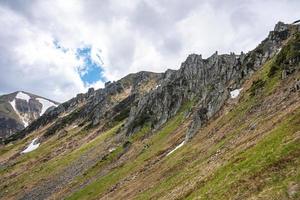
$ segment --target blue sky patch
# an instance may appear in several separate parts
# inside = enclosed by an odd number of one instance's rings
[[[76,49],[76,53],[77,59],[81,59],[83,60],[83,64],[82,66],[78,66],[78,72],[82,81],[83,81],[85,85],[89,85],[95,83],[100,80],[100,81],[105,82],[107,81],[105,77],[103,75],[103,69],[101,65],[97,62],[94,61],[91,56],[91,46],[84,46],[86,47]],[[58,49],[65,53],[69,51],[69,49],[64,47],[60,44],[58,40],[53,40],[53,44],[57,50]],[[99,60],[101,64],[102,62],[100,55],[96,55],[96,56]]]
[[[103,77],[103,71],[102,66],[92,60],[91,55],[91,48],[89,47],[83,47],[85,48],[81,48],[77,49],[77,55],[78,59],[83,59],[84,63],[84,67],[79,69],[83,71],[79,71],[81,79],[83,80],[85,84],[91,84],[95,83],[100,80],[104,82],[106,81],[105,77]]]

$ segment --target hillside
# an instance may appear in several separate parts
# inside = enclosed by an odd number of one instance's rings
[[[192,54],[182,63],[179,70],[168,70],[164,73],[141,72],[129,75],[116,82],[107,83],[104,89],[95,90],[91,89],[85,94],[80,94],[76,97],[47,112],[18,134],[11,135],[0,148],[0,174],[2,182],[0,184],[0,198],[7,199],[300,199],[300,106],[299,100],[300,82],[300,26],[279,22],[264,41],[249,53],[219,55],[217,52],[206,60],[200,55]],[[30,144],[32,151],[24,152]]]

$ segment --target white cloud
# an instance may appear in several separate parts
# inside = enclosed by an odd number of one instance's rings
[[[73,0],[55,0],[51,1],[35,0],[29,2],[2,0],[0,4],[0,24],[3,31],[0,32],[0,93],[24,90],[56,100],[63,101],[68,99],[80,92],[85,92],[89,86],[102,87],[103,82],[86,85],[82,81],[78,72],[78,66],[82,65],[82,60],[78,60],[76,56],[76,49],[91,45],[91,57],[97,63],[103,65],[104,75],[108,80],[116,80],[129,73],[144,70],[161,72],[169,68],[177,69],[188,54],[193,53],[199,53],[207,57],[217,50],[221,53],[248,51],[255,47],[268,33],[277,21],[291,22],[296,19],[300,2],[295,0],[268,0],[264,1],[256,0],[237,1],[231,0],[222,1],[212,0],[188,0],[184,1],[178,0],[104,0],[100,1],[94,0],[85,1]],[[65,52],[55,46],[52,41],[58,41],[61,46],[70,50]]]
[[[76,93],[85,91],[84,85],[77,71],[77,66],[81,65],[82,61],[77,59],[74,50],[71,50],[65,53],[54,46],[53,42],[53,38],[49,32],[45,32],[37,27],[31,24],[23,17],[7,9],[0,8],[1,10],[1,25],[5,31],[0,32],[1,46],[0,72],[1,76],[0,84],[5,87],[0,89],[5,91],[6,87],[12,90],[25,90],[51,98],[61,100],[72,97]]]

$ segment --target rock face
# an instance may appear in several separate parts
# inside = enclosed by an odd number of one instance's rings
[[[252,51],[238,55],[233,53],[220,55],[216,52],[207,59],[203,59],[201,55],[193,54],[189,55],[178,70],[168,70],[164,73],[140,72],[135,74],[131,74],[115,82],[106,82],[105,88],[97,90],[91,89],[86,94],[79,94],[74,98],[64,103],[60,104],[57,108],[49,110],[46,114],[39,118],[18,135],[14,135],[8,138],[6,142],[22,137],[37,129],[51,123],[51,126],[46,130],[45,137],[50,136],[70,125],[90,127],[100,127],[100,129],[104,129],[120,121],[126,120],[126,124],[122,127],[121,132],[124,136],[132,135],[146,125],[155,130],[159,128],[179,111],[185,104],[189,103],[194,106],[187,114],[192,115],[193,120],[186,135],[186,140],[191,139],[199,128],[219,111],[230,96],[230,92],[236,89],[240,88],[245,79],[255,72],[259,67],[276,54],[280,52],[281,47],[287,38],[299,31],[299,25],[290,25],[279,22],[269,34],[267,38]],[[291,69],[287,68],[285,76],[287,76]],[[295,62],[295,58],[291,58],[291,62]]]
[[[167,71],[161,81],[161,86],[156,89],[151,91],[138,101],[137,105],[131,109],[130,115],[124,130],[127,135],[132,134],[141,128],[146,123],[150,124],[154,129],[158,128],[170,118],[175,115],[184,103],[189,101],[193,101],[195,106],[195,110],[192,114],[194,119],[186,136],[186,140],[192,138],[197,130],[209,119],[218,112],[228,98],[230,91],[240,87],[243,81],[271,57],[279,51],[282,44],[295,30],[294,26],[279,22],[275,27],[274,31],[271,31],[269,35],[258,47],[246,54],[236,55],[232,53],[228,55],[218,55],[217,52],[207,59],[203,59],[201,55],[195,54],[189,55],[178,71]]]
[[[21,130],[25,128],[32,122],[49,110],[57,106],[58,103],[48,99],[22,91],[18,91],[7,95],[0,96],[0,138],[6,138]]]
[[[121,121],[128,117],[132,105],[142,96],[152,90],[158,85],[161,78],[162,78],[162,74],[143,71],[135,74],[130,74],[116,82],[107,82],[105,88],[97,90],[90,88],[86,94],[78,94],[77,96],[66,102],[61,104],[54,109],[50,110],[21,132],[6,139],[7,142],[23,137],[27,134],[43,126],[53,122],[53,123],[47,130],[44,136],[47,137],[52,135],[67,126],[73,124],[77,126],[82,126],[93,127],[97,126],[105,128],[118,121]]]

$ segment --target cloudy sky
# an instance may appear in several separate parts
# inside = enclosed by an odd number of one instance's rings
[[[207,57],[217,50],[221,53],[248,51],[254,48],[273,28],[276,22],[281,21],[289,23],[300,18],[299,12],[300,0],[184,0],[41,0],[0,0],[0,94],[23,90],[47,97],[62,102],[91,87],[100,88],[107,80],[116,80],[129,73],[144,70],[161,72],[169,68],[178,69],[189,53],[197,53]]]

